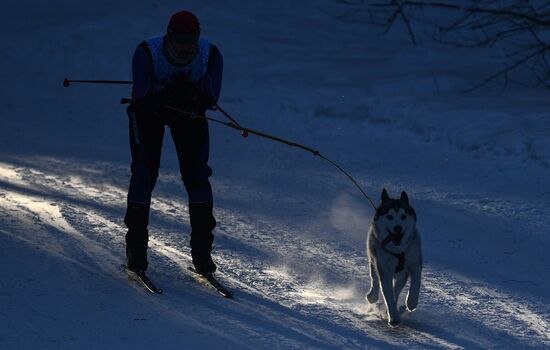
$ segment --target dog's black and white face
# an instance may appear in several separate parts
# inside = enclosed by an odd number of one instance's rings
[[[381,203],[376,212],[374,220],[378,232],[385,232],[391,235],[402,235],[409,231],[415,229],[416,221],[416,214],[414,210],[410,205],[407,193],[402,191],[400,199],[393,199],[388,196],[387,192],[384,188],[381,195]]]

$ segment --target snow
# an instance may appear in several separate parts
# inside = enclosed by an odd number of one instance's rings
[[[84,348],[233,349],[544,349],[550,347],[550,284],[545,277],[550,261],[548,256],[550,127],[548,91],[513,85],[504,90],[497,83],[468,94],[462,92],[498,66],[487,52],[443,47],[424,42],[415,48],[397,27],[385,36],[365,23],[344,22],[326,14],[343,10],[335,1],[268,2],[190,1],[184,6],[200,15],[204,34],[220,47],[225,59],[224,83],[220,105],[245,126],[313,147],[351,173],[377,203],[384,186],[395,197],[405,189],[416,209],[422,236],[425,265],[419,308],[395,330],[386,325],[383,305],[368,305],[364,298],[369,285],[364,239],[373,213],[369,203],[342,174],[327,162],[306,152],[252,136],[243,140],[236,131],[211,123],[211,161],[217,220],[215,258],[219,265],[219,279],[237,292],[235,300],[226,300],[192,280],[186,269],[189,263],[187,198],[179,177],[176,155],[169,137],[165,141],[161,170],[152,205],[149,276],[166,292],[152,296],[128,281],[118,266],[124,262],[124,213],[130,161],[125,111],[118,99],[129,96],[128,86],[76,85],[64,89],[62,79],[130,79],[130,61],[134,47],[141,40],[162,32],[169,15],[183,6],[177,2],[84,2],[23,0],[6,4],[0,15],[2,30],[0,121],[0,250],[4,285],[0,292],[0,349],[36,349]]]

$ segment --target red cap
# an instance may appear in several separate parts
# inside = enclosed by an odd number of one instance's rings
[[[171,16],[168,26],[168,31],[174,33],[194,33],[200,30],[200,24],[198,19],[193,13],[184,10],[176,13]]]

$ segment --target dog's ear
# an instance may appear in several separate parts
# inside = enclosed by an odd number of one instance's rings
[[[400,201],[406,204],[407,205],[409,205],[409,199],[407,194],[404,190],[401,194]]]
[[[385,188],[382,190],[381,197],[381,201],[384,202],[390,200],[390,198]]]

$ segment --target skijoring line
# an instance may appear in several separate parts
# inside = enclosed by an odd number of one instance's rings
[[[348,178],[369,202],[376,212],[376,206],[371,198],[366,193],[354,178],[349,173],[336,163],[322,154],[317,150],[301,144],[283,139],[263,132],[241,126],[226,112],[217,105],[216,104],[215,109],[220,111],[231,121],[227,122],[208,116],[192,115],[192,117],[200,119],[207,120],[238,130],[242,131],[242,136],[246,137],[251,134],[277,142],[293,147],[299,148],[323,159],[331,164],[335,167]],[[163,107],[168,108],[180,113],[190,115],[190,113],[174,107],[166,105]],[[122,99],[120,103],[123,103]]]

